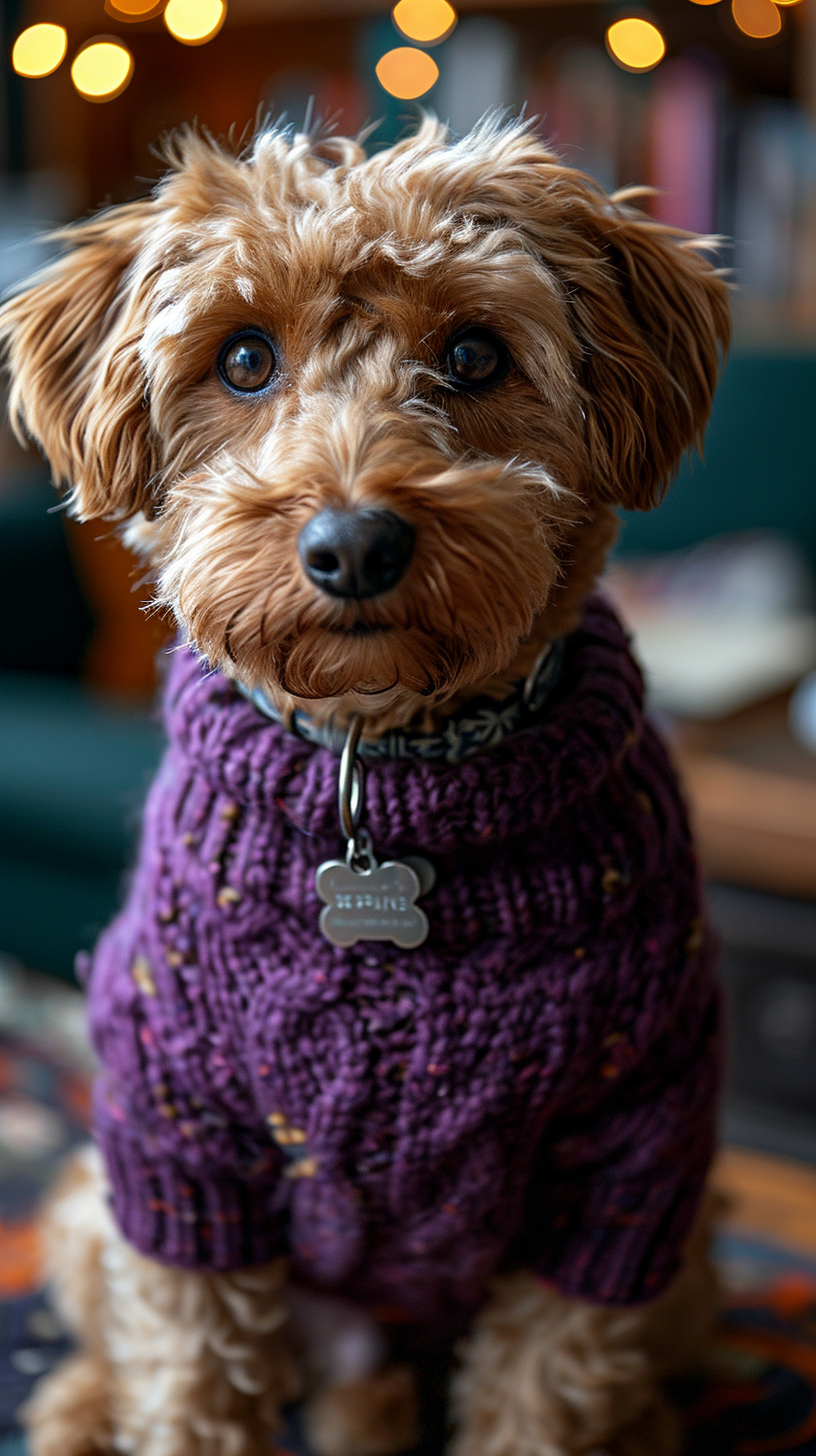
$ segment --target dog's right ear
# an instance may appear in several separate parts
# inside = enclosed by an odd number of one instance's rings
[[[138,348],[145,322],[143,300],[134,265],[150,224],[152,204],[146,200],[105,212],[58,235],[69,250],[0,309],[0,341],[10,378],[9,409],[13,427],[20,440],[34,439],[48,459],[56,484],[71,488],[71,512],[80,519],[126,519],[145,505],[152,475],[158,467],[145,394],[145,378]]]

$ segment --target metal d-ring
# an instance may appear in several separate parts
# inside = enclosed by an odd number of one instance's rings
[[[347,734],[340,762],[338,789],[338,800],[339,814],[342,831],[347,841],[355,841],[362,817],[364,805],[365,776],[364,767],[357,754],[363,723],[362,715],[355,714],[350,717]]]

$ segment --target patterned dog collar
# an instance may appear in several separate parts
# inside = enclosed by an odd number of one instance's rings
[[[519,682],[508,697],[499,702],[485,696],[473,699],[457,714],[448,719],[440,732],[429,733],[407,728],[390,730],[375,739],[361,738],[357,752],[368,759],[421,759],[456,764],[476,754],[494,747],[510,734],[533,723],[542,713],[553,694],[560,678],[564,655],[564,639],[554,639],[541,653],[527,678]],[[326,748],[340,756],[346,737],[346,730],[330,722],[323,725],[315,724],[303,710],[296,709],[287,717],[282,716],[261,689],[250,689],[238,683],[240,690],[266,718],[283,725],[306,742]]]

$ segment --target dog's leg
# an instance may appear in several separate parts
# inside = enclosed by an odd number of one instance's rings
[[[702,1357],[716,1310],[716,1279],[705,1252],[705,1238],[699,1230],[690,1241],[685,1267],[667,1292],[651,1304],[631,1309],[615,1309],[571,1301],[542,1285],[533,1275],[522,1271],[499,1280],[463,1351],[463,1366],[454,1383],[453,1401],[458,1430],[451,1456],[591,1456],[675,1456],[680,1446],[680,1420],[660,1390],[660,1380]]]
[[[417,1392],[413,1372],[405,1365],[387,1365],[387,1344],[376,1322],[361,1309],[339,1298],[290,1286],[286,1296],[294,1338],[307,1379],[310,1395],[305,1412],[305,1429],[308,1445],[319,1456],[393,1456],[418,1444]]]
[[[113,1377],[113,1408],[117,1451],[143,1456],[252,1456],[265,1450],[270,1432],[277,1428],[279,1405],[300,1392],[285,1333],[286,1312],[282,1297],[286,1273],[285,1261],[232,1274],[206,1274],[168,1269],[136,1254],[121,1238],[107,1249],[105,1258],[110,1312],[107,1346]]]
[[[305,1425],[308,1443],[319,1456],[394,1456],[415,1446],[419,1440],[418,1401],[413,1372],[405,1365],[390,1365],[368,1375],[326,1386],[314,1396],[307,1407]]]
[[[206,1274],[169,1269],[141,1256],[121,1238],[109,1214],[99,1156],[86,1151],[73,1164],[51,1204],[46,1227],[47,1257],[58,1309],[83,1344],[83,1353],[66,1363],[40,1384],[25,1412],[33,1456],[90,1456],[94,1452],[133,1452],[135,1456],[251,1456],[263,1450],[277,1423],[279,1403],[298,1394],[297,1376],[286,1338],[286,1310],[282,1295],[286,1274],[285,1261],[235,1274]]]
[[[34,1456],[96,1456],[114,1451],[114,1433],[111,1415],[111,1385],[107,1364],[91,1355],[81,1354],[68,1358],[51,1374],[39,1382],[33,1394],[20,1413],[28,1432],[29,1446]]]
[[[97,1151],[89,1145],[72,1158],[49,1200],[42,1223],[46,1271],[54,1303],[63,1321],[82,1347],[82,1352],[66,1360],[39,1384],[21,1414],[29,1431],[29,1441],[34,1456],[87,1456],[113,1450],[112,1382],[105,1346],[107,1296],[102,1261],[112,1230],[110,1214],[103,1197],[101,1168]]]

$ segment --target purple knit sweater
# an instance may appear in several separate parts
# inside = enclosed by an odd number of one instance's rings
[[[125,907],[98,943],[90,982],[91,1031],[103,1068],[97,1084],[95,1123],[112,1182],[115,1213],[126,1236],[143,1252],[178,1266],[229,1270],[289,1253],[296,1279],[420,1321],[468,1315],[497,1269],[528,1266],[568,1295],[628,1304],[657,1294],[675,1270],[712,1152],[718,1068],[718,999],[685,813],[663,748],[642,715],[642,683],[610,607],[594,598],[567,648],[560,686],[541,723],[457,767],[414,761],[377,761],[368,767],[367,820],[380,856],[422,852],[437,866],[438,885],[425,901],[431,936],[418,951],[367,942],[342,951],[321,938],[314,868],[341,851],[336,809],[337,759],[265,719],[222,676],[205,672],[190,651],[173,655],[164,702],[170,745],[147,802],[140,855]]]

